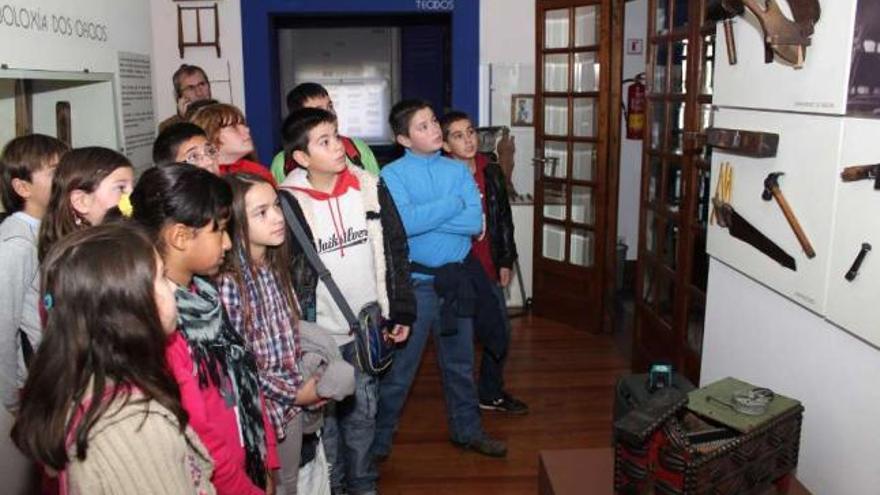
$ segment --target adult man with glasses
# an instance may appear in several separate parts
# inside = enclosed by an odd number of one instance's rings
[[[159,131],[161,132],[167,127],[172,124],[184,121],[187,109],[192,103],[203,100],[212,99],[211,86],[206,74],[202,68],[194,65],[182,64],[175,72],[172,78],[177,102],[177,113],[159,124]]]

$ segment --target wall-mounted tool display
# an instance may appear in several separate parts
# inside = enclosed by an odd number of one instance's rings
[[[852,166],[844,168],[840,175],[843,182],[851,182],[865,180],[875,180],[874,189],[880,190],[880,164],[868,165]]]
[[[863,242],[861,248],[849,270],[845,275],[845,279],[850,282],[855,280],[867,254],[871,251],[872,247],[870,243]]]
[[[712,200],[717,213],[717,221],[719,226],[727,229],[730,235],[750,245],[781,265],[793,271],[797,271],[795,259],[754,226],[750,222],[740,215],[736,211],[729,203],[725,203],[717,199]]]
[[[815,258],[815,251],[806,234],[782,192],[779,186],[779,177],[785,174],[782,172],[772,172],[764,179],[764,189],[762,193],[762,199],[765,201],[775,200],[779,206],[802,248],[808,258]]]
[[[707,144],[716,148],[722,149],[730,153],[759,158],[767,158],[776,156],[779,140],[779,134],[767,132],[711,127],[706,130]]]

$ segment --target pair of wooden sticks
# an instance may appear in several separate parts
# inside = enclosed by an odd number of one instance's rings
[[[732,198],[733,170],[731,162],[722,162],[719,167],[719,171],[714,198],[715,198],[724,203],[730,203]],[[714,206],[710,215],[710,224],[714,225],[717,221],[717,212]]]

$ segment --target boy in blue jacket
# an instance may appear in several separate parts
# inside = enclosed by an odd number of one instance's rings
[[[433,334],[441,372],[451,440],[455,444],[488,456],[503,457],[507,451],[506,443],[489,437],[482,427],[474,375],[473,317],[480,307],[497,307],[496,303],[480,300],[493,296],[473,282],[479,277],[485,278],[478,261],[470,256],[472,237],[480,235],[484,227],[480,195],[473,177],[463,164],[441,156],[440,152],[443,142],[440,126],[429,104],[420,100],[404,100],[393,106],[389,120],[398,143],[406,149],[404,156],[383,168],[381,175],[396,204],[405,228],[410,250],[413,286],[417,303],[417,316],[408,341],[396,350],[392,367],[380,380],[376,435],[373,445],[373,454],[381,460],[390,453],[391,441],[410,387],[419,365],[429,331]]]

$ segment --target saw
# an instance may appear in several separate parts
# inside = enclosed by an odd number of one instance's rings
[[[717,213],[717,221],[719,226],[727,229],[731,236],[748,244],[786,268],[797,271],[795,259],[754,226],[747,220],[736,212],[732,205],[713,197],[713,204]]]

